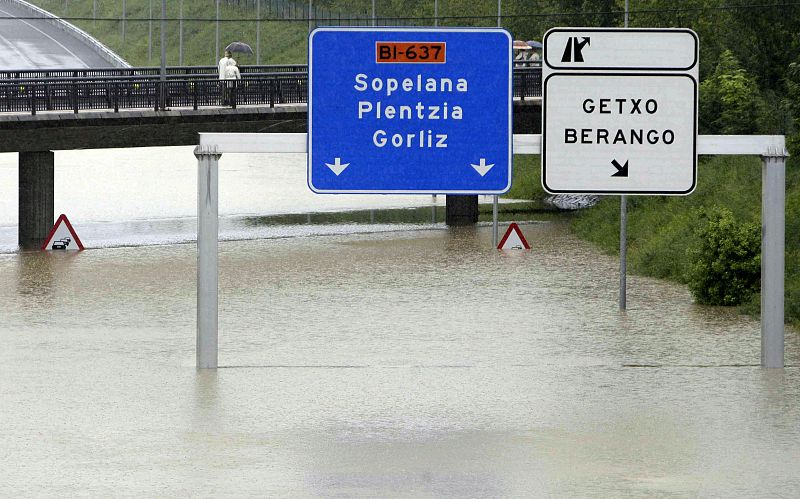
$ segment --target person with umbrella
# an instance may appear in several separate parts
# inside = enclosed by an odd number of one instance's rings
[[[232,52],[226,49],[223,57],[219,60],[218,65],[219,79],[221,80],[225,79],[225,70],[229,64],[233,62],[232,56]]]
[[[520,67],[526,65],[527,57],[525,53],[527,51],[531,51],[532,49],[528,44],[523,41],[519,40],[515,40],[513,43],[514,59],[514,65]]]
[[[541,42],[531,40],[525,42],[533,49],[528,57],[528,61],[532,62],[537,65],[541,60],[541,56],[539,52],[542,50],[543,46]]]
[[[236,61],[231,58],[231,61],[225,69],[225,77],[226,83],[225,96],[225,100],[224,104],[231,104],[232,98],[238,84],[236,81],[241,79],[241,74]]]
[[[220,61],[218,67],[220,80],[237,80],[241,79],[241,74],[236,60],[232,58],[232,53],[236,52],[253,54],[252,48],[248,44],[241,42],[231,42],[225,49],[225,56]],[[233,81],[228,81],[223,89],[223,104],[227,105],[230,104],[232,90],[235,84]]]

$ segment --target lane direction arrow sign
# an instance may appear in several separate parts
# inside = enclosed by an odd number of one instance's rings
[[[471,164],[472,167],[479,173],[481,177],[485,176],[488,172],[495,164],[486,164],[485,158],[480,158],[479,165]]]
[[[552,194],[602,194],[687,195],[696,188],[697,168],[698,63],[699,46],[697,34],[687,29],[554,28],[546,33],[544,41],[543,81],[542,186]]]
[[[502,194],[510,190],[512,177],[512,36],[501,28],[453,28],[319,27],[309,34],[308,165],[308,186],[316,193]]]
[[[348,167],[350,163],[341,163],[341,157],[336,157],[333,164],[325,163],[327,167],[331,169],[336,176],[338,176]]]

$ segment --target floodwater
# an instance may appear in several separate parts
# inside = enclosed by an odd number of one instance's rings
[[[194,241],[196,237],[197,191],[197,161],[193,154],[193,147],[163,147],[159,148],[119,149],[55,152],[55,214],[66,213],[86,248],[163,244]],[[415,195],[318,195],[311,192],[306,183],[306,154],[225,154],[220,160],[219,188],[220,238],[224,240],[353,232],[353,228],[316,225],[314,214],[373,208],[407,208],[419,206],[437,206],[439,220],[443,215],[445,196]],[[0,253],[14,252],[17,248],[18,186],[17,153],[0,154]],[[250,216],[300,214],[311,214],[310,223],[303,226],[276,226],[252,225]],[[491,197],[482,195],[482,202],[491,202]]]
[[[629,276],[629,311],[617,311],[617,259],[603,255],[571,235],[564,222],[522,224],[531,252],[499,252],[491,248],[491,227],[447,230],[435,225],[328,226],[327,231],[260,235],[220,243],[220,370],[195,370],[196,247],[147,236],[147,225],[126,224],[135,206],[120,200],[121,215],[106,221],[105,203],[81,197],[75,211],[109,241],[118,227],[133,227],[153,245],[116,247],[113,242],[78,254],[29,252],[0,254],[0,496],[313,496],[624,497],[628,496],[797,497],[800,493],[800,369],[766,370],[759,368],[759,322],[730,310],[695,306],[684,286]],[[800,366],[798,332],[786,330],[786,365]],[[184,189],[164,181],[152,190]],[[153,201],[157,195],[144,191],[130,195]],[[153,216],[145,204],[140,218]],[[98,188],[85,182],[84,193]]]

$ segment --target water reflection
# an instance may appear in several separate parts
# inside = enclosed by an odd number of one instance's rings
[[[218,370],[214,370],[198,369],[193,379],[194,387],[194,405],[192,426],[197,432],[217,431],[221,422],[220,415],[221,408],[220,406]]]
[[[22,252],[17,259],[17,272],[16,285],[17,293],[23,296],[36,297],[46,297],[52,295],[54,286],[55,274],[54,264],[59,264],[63,261],[68,261],[76,255],[65,253],[52,254],[48,252],[38,251],[34,252]]]
[[[453,227],[449,228],[446,234],[446,240],[445,251],[450,253],[465,254],[475,251],[484,251],[487,249],[485,243],[480,236],[481,233],[477,226],[461,226],[459,227]]]

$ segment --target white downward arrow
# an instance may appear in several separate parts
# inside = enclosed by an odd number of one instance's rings
[[[341,163],[341,158],[336,156],[334,163],[335,164],[325,163],[333,172],[338,177],[349,165],[349,163]]]
[[[470,164],[482,177],[486,175],[490,169],[495,165],[493,164],[486,164],[485,158],[480,158],[479,164]]]

